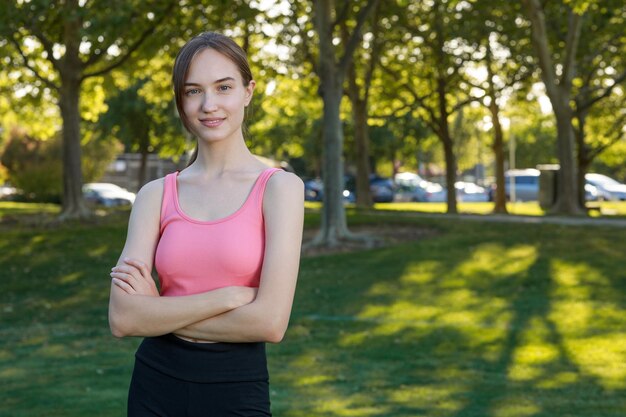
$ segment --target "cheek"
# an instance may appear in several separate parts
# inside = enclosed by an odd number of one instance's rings
[[[245,104],[245,98],[240,96],[230,96],[224,100],[224,106],[228,108],[231,113],[242,113],[244,112]]]
[[[185,113],[185,114],[189,115],[192,112],[197,108],[197,101],[199,100],[195,100],[192,98],[187,97],[183,99],[182,104],[183,109]]]

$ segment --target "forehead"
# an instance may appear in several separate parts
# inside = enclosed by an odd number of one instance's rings
[[[229,77],[235,78],[235,80],[241,81],[241,75],[237,66],[231,59],[219,52],[211,48],[207,48],[198,52],[192,60],[188,70],[185,82],[204,83],[209,83],[221,79]]]

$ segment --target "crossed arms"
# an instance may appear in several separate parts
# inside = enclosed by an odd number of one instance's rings
[[[295,291],[299,264],[303,217],[303,182],[293,174],[277,171],[267,183],[263,204],[266,244],[259,288],[237,287],[226,287],[203,293],[187,296],[161,297],[150,274],[159,232],[159,219],[163,186],[163,179],[153,181],[145,185],[138,193],[130,216],[127,240],[117,265],[113,268],[109,312],[109,321],[112,333],[115,337],[136,336],[154,336],[171,333],[190,338],[221,342],[254,342],[263,341],[277,343],[281,341],[287,328]]]

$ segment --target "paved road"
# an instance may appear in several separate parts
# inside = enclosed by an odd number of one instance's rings
[[[444,219],[450,219],[480,221],[508,223],[545,224],[551,224],[581,226],[594,226],[626,228],[626,219],[621,218],[617,219],[604,218],[577,217],[555,216],[529,216],[509,215],[491,214],[487,215],[469,214],[446,214],[430,213],[385,211],[380,210],[376,213],[384,213],[386,215],[404,215],[427,218]]]

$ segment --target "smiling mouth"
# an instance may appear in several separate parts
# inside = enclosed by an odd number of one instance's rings
[[[216,119],[200,119],[200,123],[205,126],[210,127],[216,127],[222,124],[222,122],[226,119],[224,118],[220,118]]]

